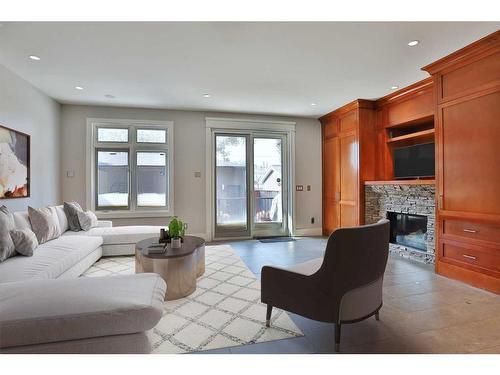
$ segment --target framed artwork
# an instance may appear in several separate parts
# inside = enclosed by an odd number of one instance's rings
[[[24,133],[0,125],[0,199],[17,198],[25,198],[30,196],[30,136]]]

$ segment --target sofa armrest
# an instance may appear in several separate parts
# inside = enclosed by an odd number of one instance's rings
[[[106,227],[112,227],[113,225],[112,221],[110,220],[98,220],[97,225],[97,227],[103,228]]]

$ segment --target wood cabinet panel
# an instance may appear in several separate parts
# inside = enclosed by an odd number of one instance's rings
[[[324,199],[323,228],[323,234],[329,236],[335,229],[339,227],[339,203],[331,199]]]
[[[339,168],[339,147],[338,149],[339,142],[339,138],[333,138],[323,141],[323,185],[325,198],[326,197],[334,199],[336,194],[339,190],[338,186],[339,186],[338,176]]]
[[[432,116],[434,112],[434,106],[433,91],[429,89],[417,95],[411,96],[406,100],[388,104],[386,109],[387,113],[387,121],[385,126],[391,126],[411,122],[424,117]]]
[[[338,132],[337,126],[338,122],[334,119],[330,121],[327,121],[329,122],[323,124],[322,128],[323,132],[323,139],[328,139],[332,138],[336,136]]]
[[[442,122],[439,139],[440,154],[439,171],[441,191],[443,204],[442,210],[473,212],[488,214],[500,214],[500,153],[498,147],[500,136],[500,92],[496,92],[442,108]]]
[[[340,226],[343,227],[350,227],[359,225],[358,216],[358,208],[356,204],[353,205],[349,204],[341,203],[340,206]]]
[[[500,82],[500,51],[491,55],[467,65],[461,67],[447,73],[443,73],[441,78],[442,82],[442,99],[445,100],[466,94],[476,89],[480,89],[484,86],[496,82]]]
[[[339,137],[324,139],[323,144],[323,234],[328,235],[336,228],[339,226],[339,213],[338,202],[340,198],[340,170],[339,147]]]
[[[340,137],[340,193],[341,191],[340,199],[344,201],[352,201],[356,202],[358,198],[358,143],[356,133],[352,132]]]
[[[339,123],[339,130],[341,133],[350,131],[355,130],[357,129],[358,123],[358,112],[356,111],[350,111],[344,116],[340,118]]]

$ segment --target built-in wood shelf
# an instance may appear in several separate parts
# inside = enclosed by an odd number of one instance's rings
[[[367,185],[435,185],[435,180],[433,179],[412,179],[410,180],[398,180],[376,181],[365,181],[364,184]]]
[[[434,129],[429,129],[395,137],[387,139],[387,143],[392,144],[396,143],[413,142],[420,142],[424,143],[427,141],[432,142],[434,141],[435,131]]]

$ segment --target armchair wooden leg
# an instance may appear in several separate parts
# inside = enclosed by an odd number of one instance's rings
[[[380,320],[379,313],[379,312],[378,310],[375,314],[375,318],[378,322]]]
[[[270,327],[270,323],[272,311],[272,306],[268,304],[267,306],[266,319],[266,327]]]
[[[339,323],[335,323],[335,352],[339,352],[340,350],[340,346],[341,328],[341,324]]]

